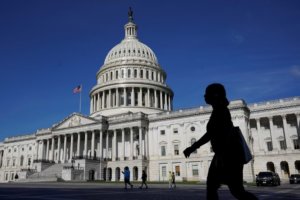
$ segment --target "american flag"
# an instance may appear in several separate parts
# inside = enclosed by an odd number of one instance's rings
[[[79,85],[73,89],[73,93],[76,94],[76,93],[80,93],[82,89],[81,85]]]

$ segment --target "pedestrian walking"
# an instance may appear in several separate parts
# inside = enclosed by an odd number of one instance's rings
[[[169,188],[172,188],[172,173],[173,172],[169,171],[168,178],[169,184]]]
[[[189,147],[184,150],[185,157],[189,157],[191,153],[209,141],[211,142],[212,148],[215,154],[211,162],[207,178],[207,200],[218,200],[218,189],[223,183],[229,186],[230,191],[235,198],[242,200],[257,200],[256,196],[246,191],[243,185],[243,152],[234,149],[233,145],[230,145],[230,138],[234,129],[230,112],[228,108],[229,102],[226,97],[226,92],[224,86],[218,83],[214,83],[207,87],[205,93],[205,101],[212,106],[213,110],[207,125],[207,132],[197,141]]]
[[[142,182],[142,183],[140,187],[138,188],[142,189],[144,184],[145,186],[145,188],[148,189],[148,186],[146,182],[147,178],[147,175],[145,170],[143,170],[142,173],[142,178],[141,176]]]
[[[175,178],[175,174],[176,173],[172,172],[172,182],[171,186],[172,188],[176,188]]]
[[[131,189],[133,188],[133,184],[130,183],[130,171],[128,167],[126,166],[122,172],[124,175],[124,180],[125,188],[123,189],[127,189],[127,185],[130,185]]]

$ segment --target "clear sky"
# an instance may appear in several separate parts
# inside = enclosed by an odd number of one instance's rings
[[[72,93],[73,88],[83,83],[82,102],[82,113],[89,115],[89,91],[96,83],[96,73],[102,65],[108,51],[124,38],[124,24],[128,21],[127,14],[129,5],[133,8],[135,22],[138,26],[138,38],[154,51],[162,68],[168,73],[167,82],[174,92],[174,109],[195,107],[204,105],[203,94],[206,86],[213,82],[221,82],[226,86],[229,99],[243,99],[248,103],[300,96],[300,0],[253,0],[249,1],[231,0],[148,0],[7,0],[0,0],[0,108],[0,141],[9,136],[33,133],[38,129],[48,127],[60,121],[72,113],[78,111],[79,96]]]

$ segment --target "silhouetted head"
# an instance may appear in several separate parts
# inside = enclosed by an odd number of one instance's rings
[[[219,83],[214,83],[209,85],[208,85],[205,92],[205,99],[206,103],[211,105],[214,107],[227,107],[229,104],[229,102],[226,97],[226,93],[225,89],[223,85]]]

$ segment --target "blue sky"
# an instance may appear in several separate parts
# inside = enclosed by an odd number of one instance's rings
[[[221,1],[173,0],[154,0],[148,1],[126,0],[0,0],[0,89],[1,93],[0,104],[0,141],[9,136],[33,133],[38,129],[48,127],[78,110],[79,96],[72,94],[72,89],[79,84],[83,84],[82,103],[82,113],[89,115],[89,91],[96,83],[96,73],[103,63],[107,52],[124,38],[123,26],[127,21],[127,13],[129,5],[133,7],[135,21],[138,26],[138,38],[154,51],[161,66],[168,73],[167,82],[174,91],[174,109],[204,106],[203,95],[206,86],[213,82],[221,82],[226,86],[229,99],[243,99],[249,103],[299,96],[300,74],[300,1],[253,0],[249,1],[231,0]]]

